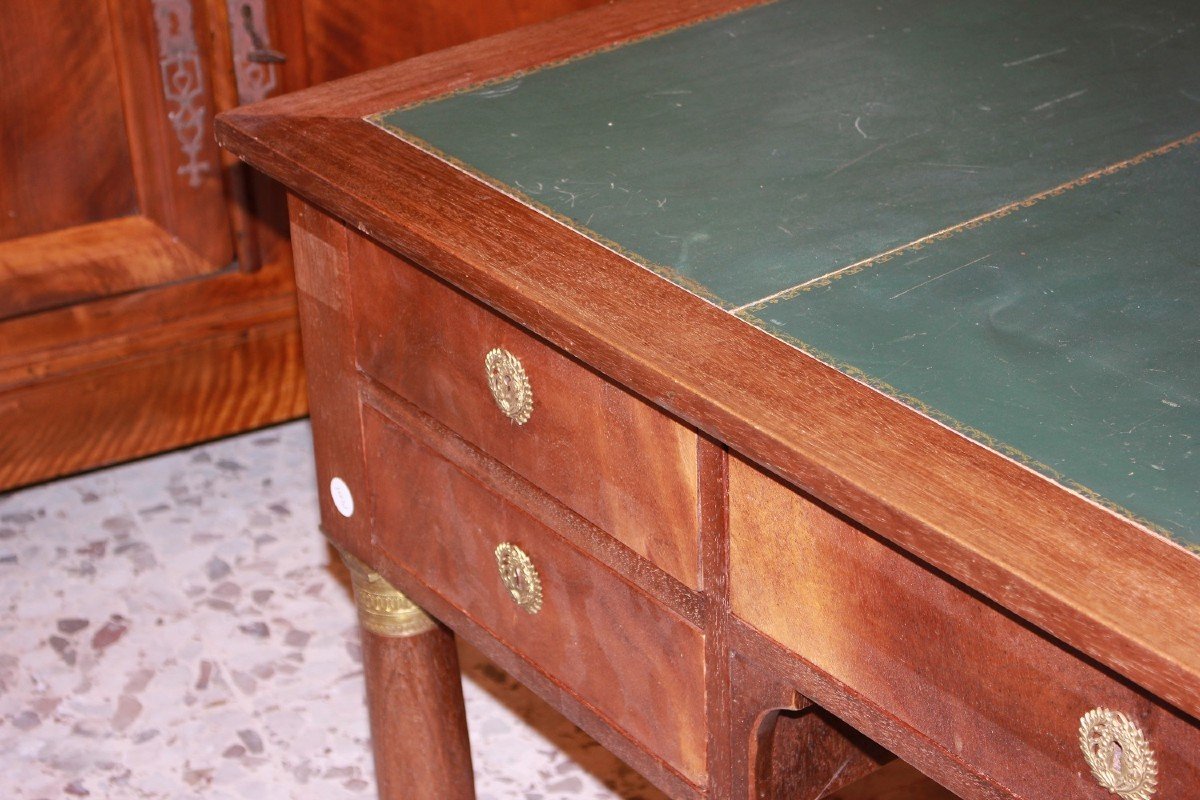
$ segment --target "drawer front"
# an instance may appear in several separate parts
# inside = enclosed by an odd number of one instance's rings
[[[364,240],[357,240],[352,256],[359,364],[361,369],[643,556],[691,588],[698,587],[698,546],[696,473],[697,439],[695,432],[407,262]],[[504,414],[489,386],[489,353],[508,352],[521,365],[517,375],[507,356],[492,356],[492,371],[509,390],[503,393],[516,419]],[[531,411],[517,387],[522,369],[532,397]]]
[[[704,639],[700,631],[602,565],[579,552],[558,535],[406,435],[378,411],[368,408],[365,413],[368,470],[373,488],[375,542],[382,556],[401,566],[612,723],[615,727],[694,783],[703,785],[705,773]],[[497,548],[506,542],[527,556],[537,579],[522,572],[522,555],[506,550],[505,564],[522,605],[510,593],[498,565]],[[532,601],[533,583],[540,587],[540,604]]]
[[[1019,622],[990,603],[829,512],[745,462],[730,459],[731,592],[734,614],[915,729],[1019,797],[1112,800],[1120,796],[1101,788],[1080,748],[1081,718],[1098,707],[1123,714],[1142,732],[1157,760],[1157,800],[1195,799],[1200,782],[1200,731],[1193,722],[1160,705],[1042,633]],[[1095,727],[1106,746],[1112,740]]]

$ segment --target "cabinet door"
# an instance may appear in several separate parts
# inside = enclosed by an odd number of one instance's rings
[[[227,268],[234,259],[234,244],[220,154],[214,141],[209,20],[203,2],[178,0],[7,0],[0,4],[0,319],[172,282]]]

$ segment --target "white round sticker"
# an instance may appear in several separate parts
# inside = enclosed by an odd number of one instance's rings
[[[345,517],[349,518],[353,515],[355,508],[354,500],[351,492],[345,481],[339,477],[334,477],[330,483],[330,493],[335,506],[338,512]]]

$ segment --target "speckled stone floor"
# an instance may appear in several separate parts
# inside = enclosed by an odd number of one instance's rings
[[[55,798],[309,798],[374,798],[358,634],[345,574],[318,533],[309,427],[302,421],[0,496],[0,798]],[[664,800],[664,796],[477,653],[464,646],[462,661],[479,800]]]

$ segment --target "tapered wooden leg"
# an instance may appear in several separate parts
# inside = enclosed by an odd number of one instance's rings
[[[474,800],[475,794],[459,667],[453,635],[362,563],[343,552],[353,580],[363,638],[363,659],[380,800]]]

